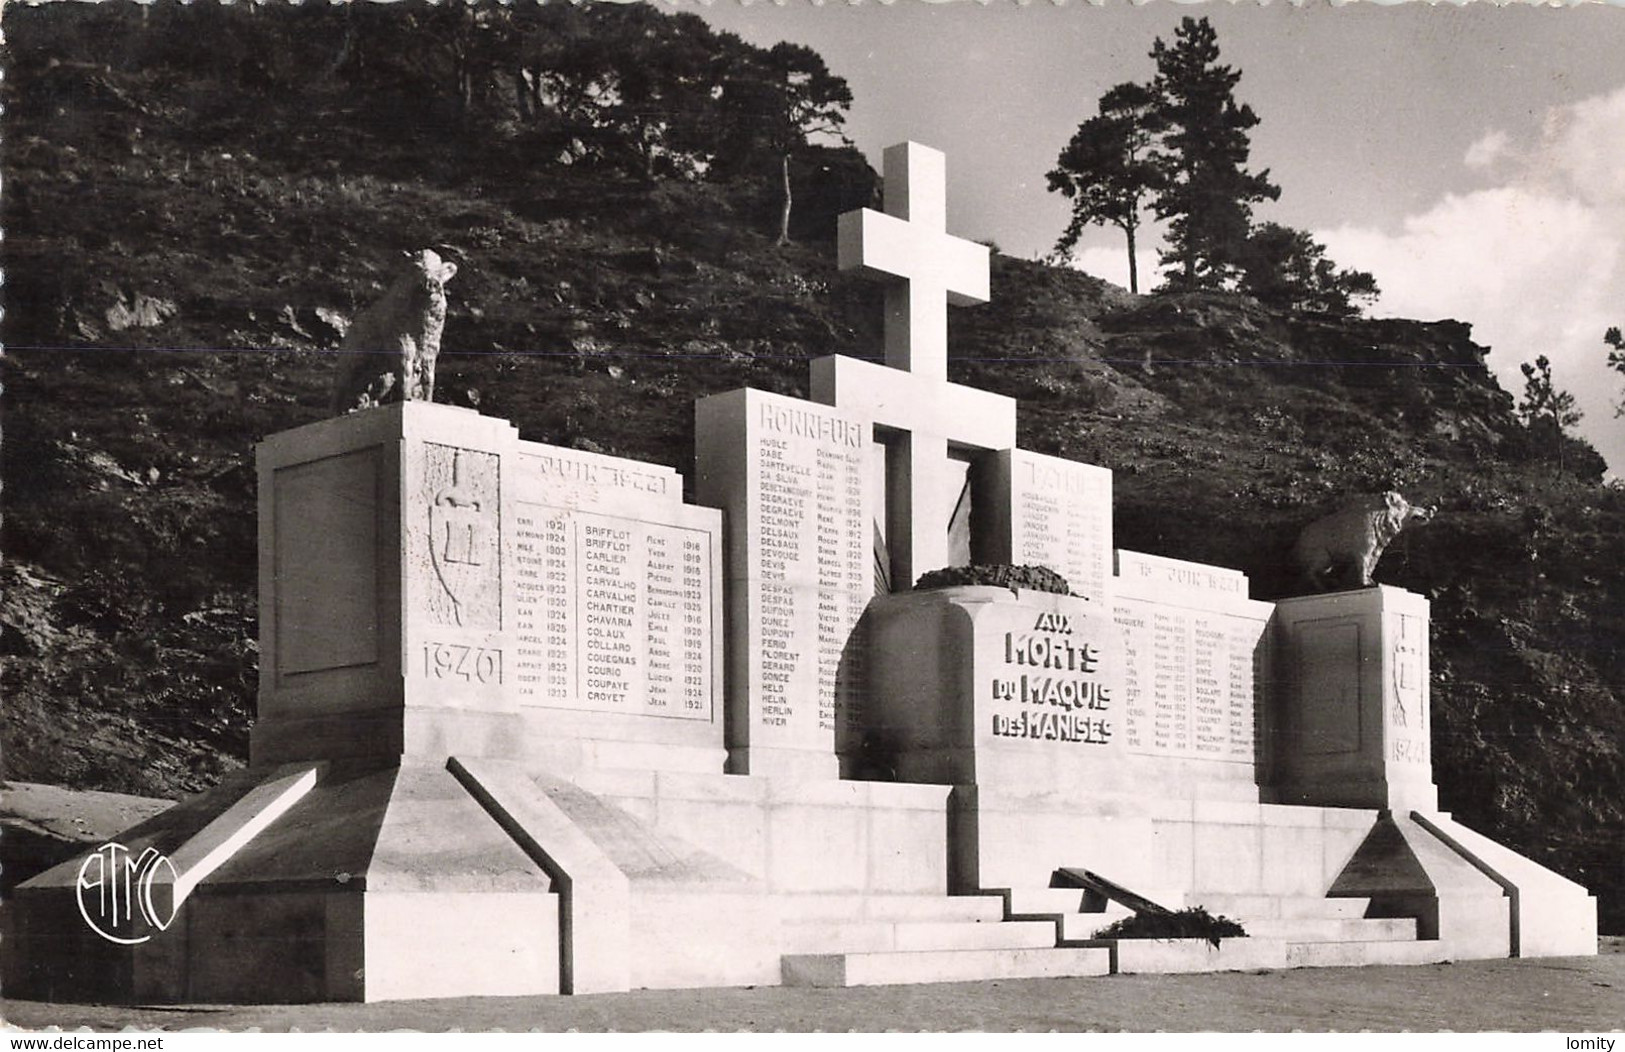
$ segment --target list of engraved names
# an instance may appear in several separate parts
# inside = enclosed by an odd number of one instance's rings
[[[813,407],[761,404],[755,454],[749,575],[758,617],[752,627],[751,681],[758,685],[761,701],[759,725],[775,737],[795,739],[807,730],[833,731],[837,704],[854,705],[859,699],[850,696],[863,678],[853,664],[860,648],[847,645],[872,591],[870,524],[865,510],[863,468],[868,439],[866,426]]]
[[[1109,473],[1051,458],[1026,455],[1013,466],[1012,514],[1015,526],[1013,553],[1016,564],[1049,566],[1065,576],[1074,594],[1102,600],[1110,570],[1110,499]]]
[[[1112,615],[1124,638],[1125,696],[1123,710],[1123,737],[1130,752],[1244,762],[1254,759],[1255,655],[1263,623],[1240,617],[1173,608],[1148,601],[1118,599]]]
[[[700,530],[522,502],[517,513],[515,536],[515,626],[518,644],[517,682],[521,704],[705,720],[711,719],[712,597],[709,537]]]

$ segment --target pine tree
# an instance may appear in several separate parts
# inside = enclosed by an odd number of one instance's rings
[[[1565,447],[1568,443],[1568,430],[1580,421],[1583,415],[1575,406],[1576,400],[1571,393],[1557,389],[1552,378],[1551,363],[1545,355],[1540,355],[1533,365],[1523,362],[1520,367],[1525,379],[1525,392],[1516,409],[1532,439],[1539,446],[1549,447],[1555,454],[1560,472],[1563,466]]]
[[[1123,230],[1126,235],[1131,292],[1138,292],[1136,234],[1141,222],[1141,200],[1156,188],[1160,170],[1151,158],[1159,121],[1156,96],[1146,85],[1123,83],[1107,91],[1098,102],[1098,115],[1081,124],[1047,176],[1050,191],[1059,192],[1072,201],[1073,216],[1054,249],[1062,257],[1070,255],[1088,225],[1111,224]]]
[[[754,163],[771,157],[779,187],[780,208],[778,238],[780,244],[788,243],[793,200],[790,176],[792,155],[808,146],[810,136],[824,134],[846,143],[842,130],[846,112],[854,101],[846,81],[830,72],[820,54],[802,45],[780,43],[765,52],[736,48],[722,81],[720,101],[724,124],[718,156],[725,168],[748,168]]]
[[[1604,335],[1604,342],[1613,349],[1608,353],[1608,363],[1611,368],[1625,375],[1625,336],[1619,327],[1610,327]],[[1617,407],[1615,413],[1616,417],[1625,416],[1625,395]]]
[[[1157,159],[1162,178],[1153,206],[1157,218],[1170,220],[1167,248],[1161,256],[1169,286],[1177,289],[1220,288],[1237,270],[1251,232],[1251,204],[1279,198],[1280,188],[1270,183],[1268,170],[1257,174],[1246,171],[1250,150],[1248,131],[1260,122],[1250,107],[1237,103],[1232,92],[1242,74],[1218,63],[1219,53],[1215,32],[1207,19],[1184,18],[1171,47],[1157,38],[1151,54],[1158,68],[1152,87],[1158,97],[1159,115],[1167,127]]]

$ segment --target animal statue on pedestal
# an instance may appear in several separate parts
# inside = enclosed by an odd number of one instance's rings
[[[457,272],[457,265],[429,248],[416,253],[406,253],[407,266],[384,295],[355,320],[342,341],[331,411],[336,415],[394,402],[414,400],[433,401],[435,369],[447,307],[445,286]]]
[[[1387,545],[1408,525],[1428,522],[1437,509],[1412,505],[1398,492],[1390,491],[1379,495],[1364,495],[1352,499],[1339,510],[1309,524],[1301,533],[1292,552],[1292,560],[1304,585],[1317,592],[1367,587],[1373,584],[1372,574]]]

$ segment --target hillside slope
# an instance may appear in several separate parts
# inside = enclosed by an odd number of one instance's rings
[[[7,778],[163,796],[201,789],[244,761],[256,680],[253,443],[324,415],[339,321],[369,302],[397,251],[446,244],[461,256],[440,371],[441,398],[515,421],[524,437],[692,468],[692,399],[744,385],[804,395],[808,360],[830,353],[878,355],[880,306],[873,287],[835,273],[832,216],[867,199],[848,154],[811,155],[797,164],[800,241],[775,245],[770,194],[747,185],[641,179],[534,162],[501,138],[440,124],[390,121],[339,89],[270,95],[155,69],[48,60],[13,23],[4,92],[6,401],[4,567],[0,574]],[[991,304],[953,315],[951,377],[1020,399],[1022,445],[1114,469],[1117,546],[1244,569],[1265,599],[1291,592],[1282,559],[1296,529],[1348,493],[1395,488],[1441,512],[1387,555],[1378,577],[1433,599],[1436,767],[1446,810],[1603,893],[1605,928],[1625,929],[1625,562],[1625,492],[1597,484],[1601,463],[1586,446],[1533,447],[1462,323],[1346,320],[1284,314],[1227,294],[1134,297],[1084,275],[996,256]]]

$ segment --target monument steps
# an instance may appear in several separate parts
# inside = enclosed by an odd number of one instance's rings
[[[1107,900],[1084,889],[1051,887],[1047,888],[1014,888],[1004,892],[1007,917],[1080,913],[1107,918],[1106,922],[1133,913],[1131,909],[1115,901]],[[1181,909],[1187,894],[1183,891],[1165,890],[1146,893],[1144,897],[1169,909]]]
[[[786,924],[817,920],[862,921],[866,920],[999,922],[1006,918],[1000,897],[990,895],[868,894],[835,894],[787,894],[776,901],[780,914]]]
[[[891,952],[786,955],[783,959],[783,983],[788,987],[840,987],[986,980],[995,979],[1096,976],[1110,974],[1110,951],[1105,948],[1047,948],[907,951]]]
[[[1417,922],[1415,918],[1269,918],[1242,922],[1250,936],[1279,938],[1296,943],[1328,941],[1343,942],[1370,942],[1416,940],[1417,936]]]
[[[877,953],[897,951],[923,951],[1054,948],[1056,927],[1049,921],[1002,922],[966,921],[897,921],[875,920],[853,922],[810,920],[784,924],[782,930],[785,954],[819,954],[838,949],[842,953]]]
[[[1378,965],[1411,965],[1443,962],[1453,958],[1445,944],[1436,940],[1381,940],[1377,941],[1329,941],[1289,942],[1286,947],[1288,967],[1332,967]]]
[[[1201,892],[1188,895],[1189,904],[1202,907],[1215,916],[1225,916],[1243,921],[1279,918],[1338,918],[1358,919],[1366,916],[1371,900],[1367,897],[1330,897],[1306,895],[1280,895]]]

